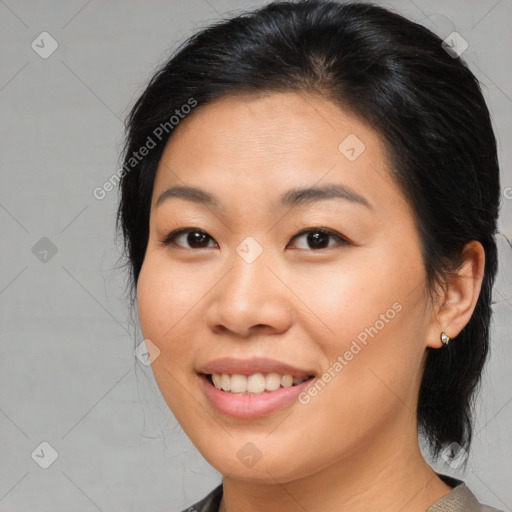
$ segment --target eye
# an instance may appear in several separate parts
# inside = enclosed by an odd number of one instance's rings
[[[184,247],[176,241],[183,237],[186,243],[191,244],[185,248],[194,249],[203,249],[213,246],[208,246],[208,240],[214,241],[205,231],[197,228],[185,228],[172,231],[159,243],[165,246],[171,246]],[[336,232],[326,228],[309,228],[301,231],[292,238],[293,241],[306,235],[306,243],[310,244],[314,250],[318,250],[330,248],[329,239],[333,240],[339,245],[348,245],[351,243],[344,237]],[[307,246],[298,249],[308,249]]]
[[[328,245],[330,239],[335,241],[334,245],[348,245],[351,243],[344,237],[336,232],[326,228],[308,228],[300,232],[292,238],[292,241],[307,235],[305,239],[307,244],[310,244],[312,249],[319,250],[333,247]],[[299,247],[299,249],[308,249],[308,247]]]
[[[207,233],[199,229],[195,228],[189,228],[183,229],[175,230],[170,233],[163,240],[159,241],[165,246],[173,245],[174,246],[183,247],[179,244],[174,241],[184,237],[187,243],[189,243],[192,249],[197,248],[201,249],[208,248],[205,243],[208,239],[213,240]]]

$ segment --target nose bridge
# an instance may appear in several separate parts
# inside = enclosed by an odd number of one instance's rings
[[[270,250],[265,250],[262,244],[254,236],[246,236],[235,249],[234,253],[230,261],[232,268],[227,277],[228,281],[226,292],[235,294],[241,305],[248,300],[262,300],[261,293],[265,294],[269,292],[276,294],[273,286],[269,287],[269,279],[276,279],[266,266],[272,266],[269,258],[270,254]],[[256,304],[248,305],[253,308]],[[265,297],[268,301],[271,297]]]

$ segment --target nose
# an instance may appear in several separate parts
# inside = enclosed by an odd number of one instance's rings
[[[208,326],[213,332],[224,334],[229,333],[244,338],[253,336],[258,333],[273,334],[285,332],[290,326],[292,322],[292,315],[291,302],[293,295],[289,287],[291,283],[286,283],[286,278],[278,274],[287,274],[278,264],[264,252],[252,262],[235,253],[230,261],[231,265],[224,276],[212,291],[213,295],[206,314],[206,321]]]

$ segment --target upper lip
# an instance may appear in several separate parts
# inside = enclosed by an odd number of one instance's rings
[[[277,373],[283,375],[290,375],[294,377],[308,377],[314,375],[313,371],[304,370],[277,360],[265,358],[237,359],[233,358],[220,358],[209,362],[199,368],[197,372],[205,374],[220,374],[224,373],[229,374],[233,374],[250,375],[256,373]]]

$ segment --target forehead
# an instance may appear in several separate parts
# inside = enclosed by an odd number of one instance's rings
[[[293,93],[274,93],[262,95],[248,95],[226,96],[207,105],[197,107],[175,130],[168,142],[159,163],[154,188],[153,207],[160,196],[168,187],[188,185],[207,190],[225,202],[247,202],[256,197],[275,208],[285,192],[293,188],[303,188],[336,183],[371,201],[372,195],[392,192],[400,194],[390,172],[386,149],[378,133],[362,121],[330,102],[315,96]]]

